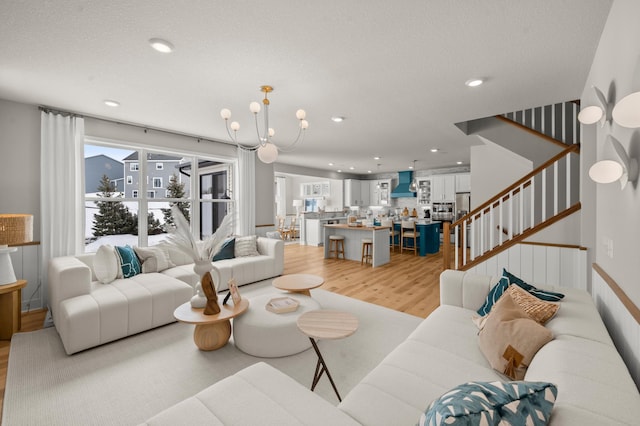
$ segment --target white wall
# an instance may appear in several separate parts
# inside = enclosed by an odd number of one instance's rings
[[[2,162],[0,169],[0,213],[17,213],[32,214],[34,218],[33,236],[35,241],[40,240],[40,113],[37,107],[0,99],[0,158]]]
[[[471,210],[485,202],[533,170],[533,165],[532,161],[526,159],[478,135],[485,145],[473,146],[470,149],[472,193],[471,200]]]
[[[605,138],[610,134],[617,138],[633,158],[640,159],[640,129],[626,129],[614,123],[603,126],[583,126],[582,159],[583,186],[582,191],[583,209],[595,212],[595,216],[584,218],[582,228],[589,247],[595,251],[594,259],[618,284],[636,306],[640,306],[640,286],[637,281],[640,274],[640,251],[638,247],[640,239],[640,194],[637,183],[621,190],[617,183],[606,185],[594,185],[586,175],[588,168],[597,160],[611,157],[611,153],[604,149]],[[640,3],[636,0],[616,0],[613,4],[605,27],[603,31],[581,99],[582,106],[597,105],[596,98],[592,86],[600,88],[610,101],[617,102],[627,95],[640,90],[640,25],[636,22],[640,12]],[[607,238],[613,241],[613,257],[608,257],[604,242]],[[595,234],[591,239],[589,232],[595,226]]]
[[[577,211],[571,215],[538,232],[524,241],[530,242],[540,242],[550,244],[581,245],[580,232],[582,211]]]

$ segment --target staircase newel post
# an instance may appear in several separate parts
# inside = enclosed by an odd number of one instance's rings
[[[442,269],[447,269],[451,268],[451,258],[450,235],[450,222],[446,221],[443,224],[443,264],[444,268]]]

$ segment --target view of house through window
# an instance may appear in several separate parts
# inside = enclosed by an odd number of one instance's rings
[[[226,214],[232,210],[233,201],[230,197],[232,181],[232,164],[204,158],[157,152],[145,149],[128,148],[124,145],[118,146],[104,146],[88,141],[85,145],[85,252],[95,252],[102,244],[152,246],[166,239],[168,230],[174,223],[170,207],[176,205],[191,224],[193,232],[203,238],[213,234]]]

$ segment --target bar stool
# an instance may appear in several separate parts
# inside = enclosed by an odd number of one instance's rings
[[[390,219],[385,219],[381,220],[381,226],[390,228],[390,248],[393,252],[394,247],[396,247],[400,248],[400,242],[398,239],[398,244],[395,243],[395,237],[401,234],[397,231],[396,231],[392,220]]]
[[[373,240],[369,238],[364,238],[366,239],[362,239],[362,246],[361,265],[364,263],[372,263],[372,246]]]
[[[342,254],[342,259],[345,259],[344,246],[344,241],[345,237],[341,235],[329,235],[329,248],[328,257],[331,258],[331,254],[335,252],[335,258],[339,260],[339,255]]]
[[[416,255],[418,254],[418,238],[420,237],[420,233],[416,229],[416,225],[415,221],[407,221],[403,220],[401,223],[401,252],[405,250],[413,250]],[[405,243],[405,238],[413,239],[413,247],[408,247]]]

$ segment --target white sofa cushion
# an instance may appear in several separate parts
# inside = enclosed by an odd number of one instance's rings
[[[134,251],[142,263],[142,273],[161,272],[176,265],[172,261],[170,256],[166,247],[156,246],[152,247],[134,247]]]
[[[114,247],[108,244],[106,244],[99,247],[95,255],[93,262],[93,266],[96,278],[103,284],[107,284],[116,279],[120,270],[119,260]]]
[[[272,425],[285,426],[289,425],[354,426],[359,424],[319,396],[279,371],[264,363],[260,362],[244,369],[233,375],[216,383],[192,397],[160,413],[143,424],[151,426],[198,425]]]

